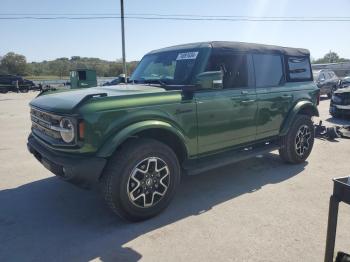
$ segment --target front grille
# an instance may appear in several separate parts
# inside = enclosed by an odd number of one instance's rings
[[[344,105],[350,105],[350,92],[348,93],[343,93],[333,94],[336,96],[340,98],[341,99],[341,103],[337,103],[337,104]]]
[[[350,105],[350,92],[348,93],[345,92],[345,93],[336,94],[342,99],[342,105]]]
[[[31,108],[31,113],[32,129],[33,133],[34,133],[39,136],[45,140],[50,140],[55,139],[53,140],[60,141],[61,137],[59,132],[51,129],[51,126],[59,126],[60,116],[55,115],[33,108]]]
[[[32,108],[31,109],[31,116],[35,117],[41,120],[49,123],[53,125],[58,125],[61,117],[57,116]]]

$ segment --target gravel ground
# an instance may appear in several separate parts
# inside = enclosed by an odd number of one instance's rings
[[[305,164],[297,165],[282,164],[276,152],[211,171],[201,175],[187,178],[183,181],[176,197],[168,209],[159,216],[146,222],[132,224],[121,221],[111,213],[98,193],[79,189],[56,178],[40,164],[26,150],[26,140],[30,127],[28,102],[34,97],[36,93],[0,95],[0,177],[0,261],[135,261],[140,259],[144,261],[323,261],[329,197],[332,191],[332,178],[349,175],[350,140],[340,139],[333,142],[316,139],[313,152]],[[339,213],[339,219],[336,249],[350,252],[350,207],[341,203]],[[350,124],[350,121],[333,120],[328,114],[329,100],[322,100],[320,107],[321,117],[328,124]]]

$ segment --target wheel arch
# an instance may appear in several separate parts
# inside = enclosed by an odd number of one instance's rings
[[[132,124],[124,128],[116,134],[109,138],[103,145],[98,152],[97,155],[101,157],[107,158],[111,156],[116,150],[126,142],[131,139],[136,139],[141,137],[146,138],[151,138],[159,141],[169,146],[175,153],[178,157],[180,162],[184,160],[188,157],[188,149],[185,137],[180,130],[170,124],[166,122],[155,120],[149,120]]]
[[[311,117],[314,116],[319,116],[319,113],[317,107],[310,101],[303,100],[296,103],[296,104],[293,108],[289,113],[282,125],[280,132],[280,136],[283,136],[287,134],[290,128],[290,126],[293,122],[297,114],[307,115]]]

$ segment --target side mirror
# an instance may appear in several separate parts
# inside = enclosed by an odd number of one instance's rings
[[[198,74],[196,77],[197,81],[197,85],[204,89],[222,89],[223,87],[223,72],[221,71],[208,71]]]

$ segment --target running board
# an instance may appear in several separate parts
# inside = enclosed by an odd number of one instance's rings
[[[218,154],[214,156],[210,156],[188,161],[183,164],[183,169],[187,175],[196,175],[209,170],[224,166],[254,157],[258,155],[265,154],[275,150],[279,149],[280,145],[276,142],[271,142],[269,143],[264,143],[252,146],[250,146]]]

